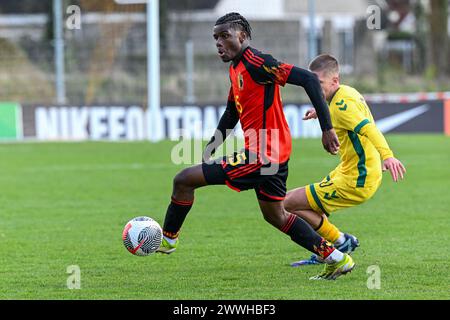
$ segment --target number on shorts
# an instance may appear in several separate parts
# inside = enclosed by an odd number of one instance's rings
[[[229,156],[229,163],[231,166],[235,166],[245,161],[247,158],[244,152],[243,152],[236,154],[236,159],[234,162],[233,156]]]

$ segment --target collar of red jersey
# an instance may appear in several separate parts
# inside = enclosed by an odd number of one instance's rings
[[[242,59],[244,55],[244,54],[246,51],[251,49],[251,46],[247,46],[242,52],[236,60],[232,62],[234,68],[237,67],[237,66]]]

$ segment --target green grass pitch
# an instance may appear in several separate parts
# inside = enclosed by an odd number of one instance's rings
[[[449,224],[450,138],[437,135],[388,135],[387,139],[398,158],[402,160],[407,169],[406,179],[395,184],[386,172],[382,186],[373,198],[364,205],[334,214],[330,220],[343,230],[359,236],[361,247],[353,254],[357,267],[351,274],[334,281],[311,281],[307,279],[320,271],[321,266],[289,267],[290,262],[309,256],[308,252],[294,244],[289,238],[265,222],[261,214],[253,191],[236,193],[223,185],[197,189],[195,203],[182,229],[179,250],[170,256],[154,255],[146,257],[136,257],[127,252],[121,240],[122,229],[127,221],[136,216],[147,215],[162,223],[170,197],[173,177],[182,167],[171,164],[170,155],[173,143],[46,143],[0,144],[0,242],[1,252],[0,275],[0,299],[295,299],[449,299]],[[290,163],[289,188],[300,186],[322,179],[337,163],[339,158],[326,155],[318,139],[294,140],[294,148]],[[81,290],[69,290],[66,283],[68,278],[67,266],[78,265],[81,271]],[[368,289],[368,266],[380,267],[380,289]]]

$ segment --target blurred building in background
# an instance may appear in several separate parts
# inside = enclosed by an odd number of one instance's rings
[[[434,0],[430,1],[396,0],[386,1],[364,0],[316,0],[314,21],[318,53],[326,52],[335,55],[341,61],[344,80],[365,92],[407,92],[448,90],[448,69],[436,67],[436,60],[450,61],[448,42],[450,31],[448,20],[448,0]],[[286,0],[245,0],[191,0],[183,1],[160,1],[161,65],[161,99],[163,104],[179,104],[187,101],[187,80],[192,78],[195,101],[205,103],[225,101],[228,91],[227,66],[218,59],[212,33],[213,25],[217,18],[230,11],[237,11],[247,17],[253,28],[252,46],[270,53],[278,59],[304,67],[308,65],[308,38],[310,27],[308,1]],[[146,106],[147,95],[146,60],[146,24],[145,5],[119,5],[113,0],[64,0],[64,8],[77,4],[81,10],[81,29],[64,28],[65,54],[65,76],[67,103],[77,105],[138,103]],[[18,101],[22,103],[55,103],[55,76],[52,1],[2,0],[0,7],[0,101]],[[442,52],[433,53],[433,39],[431,30],[441,30],[446,29],[444,41],[439,44]],[[284,95],[288,101],[306,101],[307,97],[296,88],[286,88]],[[374,5],[378,10],[379,28],[372,29],[367,26]],[[187,75],[187,66],[193,62],[193,75]],[[435,2],[441,5],[437,19]],[[193,48],[193,57],[189,60],[189,48]],[[71,13],[64,12],[65,20]],[[433,25],[438,20],[442,25]]]

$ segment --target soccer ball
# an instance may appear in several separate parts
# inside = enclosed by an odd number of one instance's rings
[[[127,250],[134,255],[142,256],[146,256],[155,252],[160,246],[162,242],[162,230],[159,224],[151,218],[144,216],[137,217],[129,221],[125,226],[122,236],[123,242]]]

